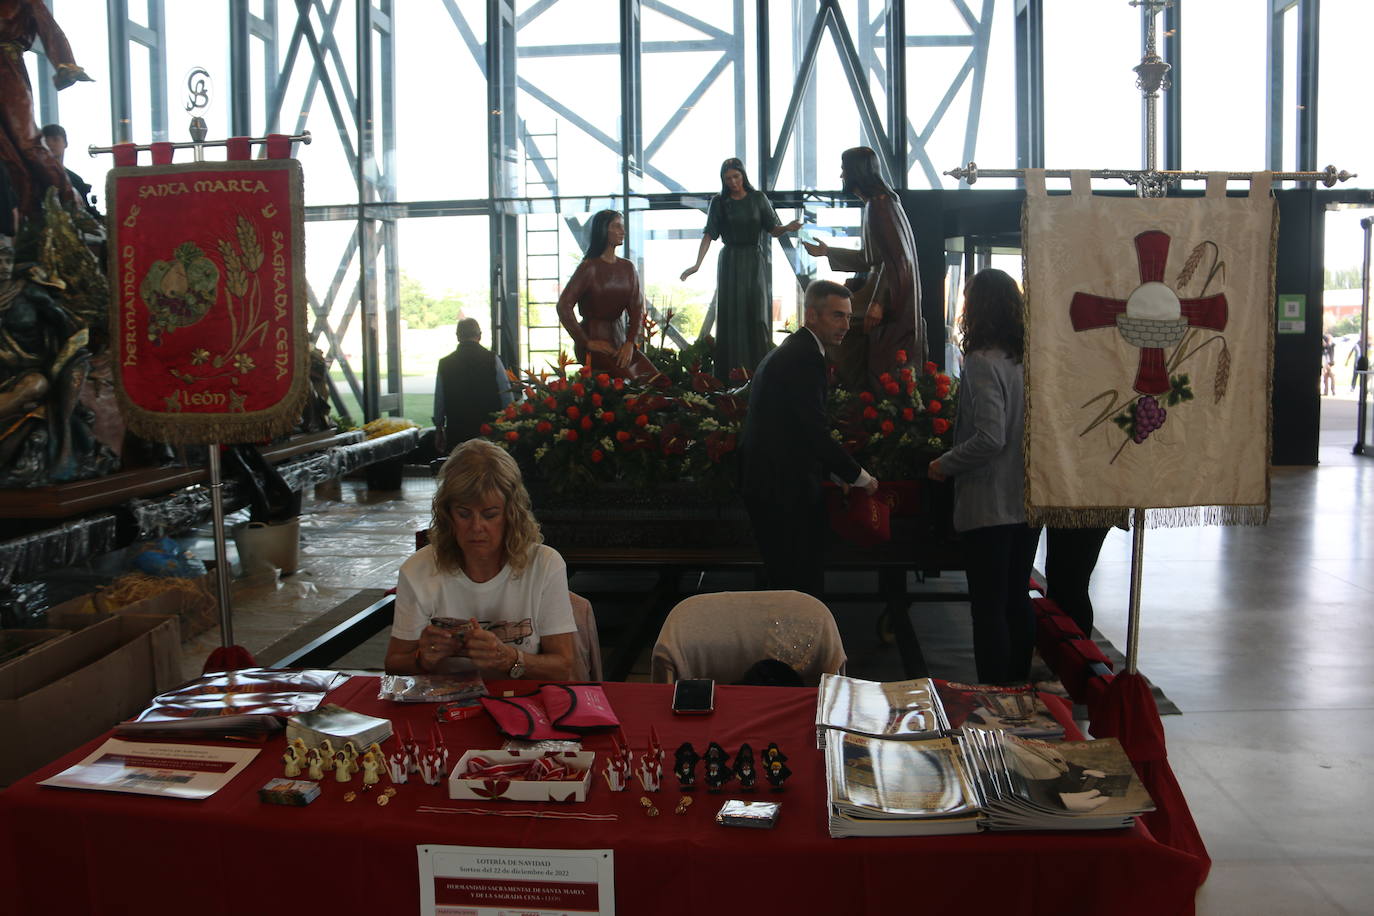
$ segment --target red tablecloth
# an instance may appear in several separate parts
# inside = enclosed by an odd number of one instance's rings
[[[822,760],[814,745],[815,690],[720,686],[714,715],[678,718],[669,713],[669,686],[613,683],[604,686],[635,751],[644,747],[652,723],[669,753],[687,739],[701,751],[714,739],[732,753],[745,741],[759,753],[771,740],[781,744],[794,774],[782,794],[756,790],[753,797],[782,800],[781,820],[773,831],[721,828],[712,819],[724,798],[699,789],[685,817],[671,813],[680,794],[669,774],[658,798],[662,816],[647,818],[637,790],[611,794],[599,778],[587,801],[573,810],[619,814],[618,821],[586,822],[418,813],[417,806],[529,805],[525,803],[450,801],[445,789],[411,782],[385,808],[363,793],[350,805],[341,795],[360,786],[324,780],[322,796],[304,809],[260,804],[255,791],[280,771],[281,738],[269,743],[252,765],[212,798],[199,802],[44,788],[34,784],[89,754],[95,742],[0,792],[0,912],[10,905],[15,913],[233,916],[300,912],[406,914],[418,912],[417,844],[560,848],[614,848],[616,911],[622,914],[793,913],[996,912],[999,916],[1191,913],[1200,876],[1194,860],[1155,842],[1144,828],[1085,834],[999,834],[922,838],[828,838]],[[400,706],[376,700],[377,680],[357,677],[335,691],[330,701],[370,714],[410,720],[418,736],[433,714],[433,706]],[[501,742],[488,718],[441,726],[455,760],[467,747],[498,748]],[[601,761],[610,739],[598,735],[585,742]]]

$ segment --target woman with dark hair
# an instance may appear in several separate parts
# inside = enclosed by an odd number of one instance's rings
[[[853,307],[856,317],[862,314],[862,334],[852,332],[844,342],[839,368],[841,379],[850,386],[879,390],[878,376],[901,368],[899,354],[906,353],[906,363],[924,363],[927,347],[924,321],[920,314],[920,285],[913,232],[897,197],[882,177],[876,152],[866,147],[855,147],[843,152],[841,176],[844,188],[864,201],[861,250],[834,248],[821,241],[802,243],[813,257],[826,257],[833,269],[867,274],[867,282],[854,298]]]
[[[456,447],[443,466],[440,482],[433,499],[429,543],[400,567],[392,632],[385,658],[386,671],[393,674],[442,673],[476,669],[483,677],[502,679],[568,680],[572,672],[576,625],[568,591],[566,564],[557,552],[544,544],[517,464],[504,449],[485,439],[471,439]]]
[[[559,297],[557,311],[561,323],[573,340],[576,358],[584,365],[614,375],[646,381],[658,374],[655,366],[635,347],[634,340],[642,326],[645,307],[638,276],[632,263],[616,255],[616,248],[625,241],[625,229],[621,213],[604,209],[593,216],[585,256]],[[574,315],[574,305],[581,316],[580,323]]]
[[[715,348],[715,373],[725,379],[730,369],[741,368],[752,374],[759,361],[771,348],[771,285],[767,274],[765,253],[769,237],[776,238],[800,228],[800,220],[782,226],[766,195],[752,188],[740,158],[729,158],[722,163],[720,170],[722,189],[710,202],[706,224],[695,263],[681,274],[682,281],[697,272],[713,240],[721,238],[725,244],[718,260]]]
[[[963,541],[973,625],[974,652],[979,682],[1001,685],[1026,681],[1033,647],[1034,619],[1028,595],[1028,584],[1040,531],[1027,525],[1024,507],[1024,435],[1023,300],[1015,281],[1003,271],[985,268],[968,281],[960,324],[965,360],[954,432],[954,447],[929,464],[928,477],[938,481],[954,477],[954,526]]]

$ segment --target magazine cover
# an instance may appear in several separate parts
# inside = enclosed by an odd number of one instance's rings
[[[938,735],[949,726],[933,681],[929,678],[883,683],[827,674],[822,676],[818,694],[817,723],[819,747],[825,747],[825,730],[831,729],[883,738],[908,739]]]
[[[1006,731],[1020,737],[1058,740],[1063,738],[1065,728],[1053,716],[1033,685],[1009,687],[957,683],[936,679],[935,684],[951,728],[967,727],[980,729]]]

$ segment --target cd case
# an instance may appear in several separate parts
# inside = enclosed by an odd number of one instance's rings
[[[780,803],[737,800],[728,800],[714,817],[717,823],[725,826],[744,827],[768,829],[775,825],[780,809]]]

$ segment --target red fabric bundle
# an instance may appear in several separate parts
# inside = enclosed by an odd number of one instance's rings
[[[891,540],[890,520],[891,509],[886,502],[872,497],[863,489],[851,488],[846,495],[837,487],[827,489],[827,507],[832,528],[842,537],[865,549]]]

